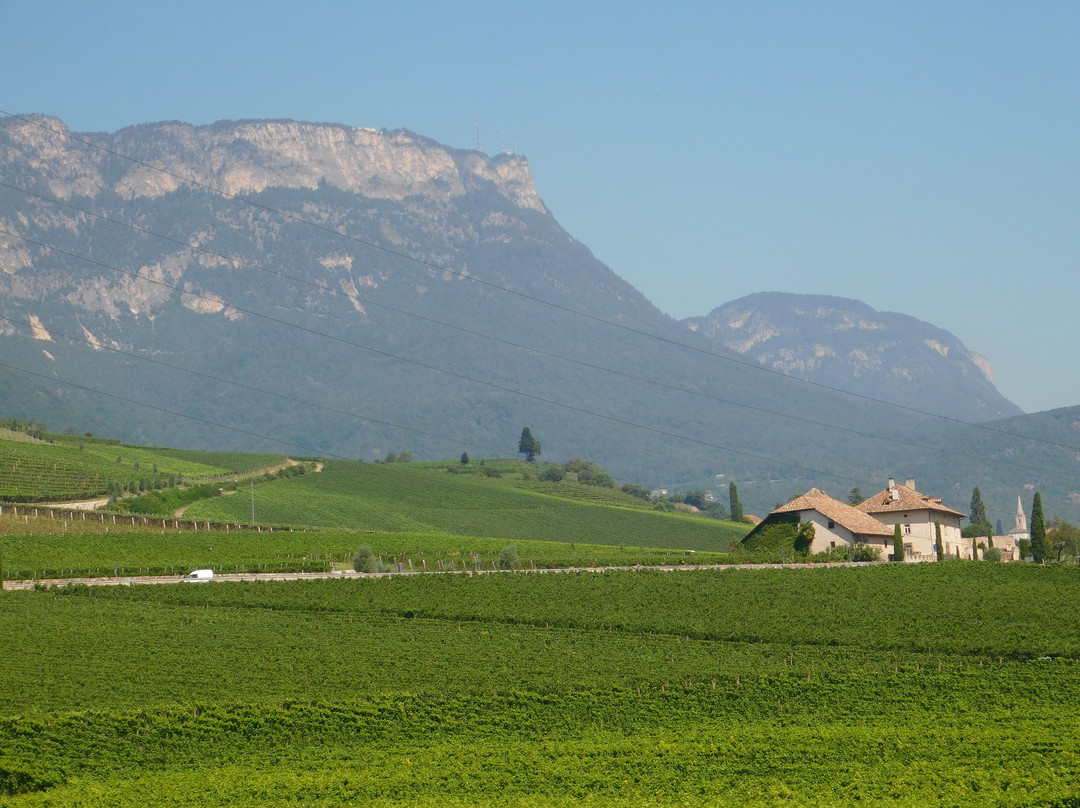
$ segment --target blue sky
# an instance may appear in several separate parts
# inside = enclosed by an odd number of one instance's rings
[[[1029,412],[1080,403],[1080,2],[669,2],[653,6],[613,3],[140,2],[61,3],[0,1],[0,110],[54,114],[76,131],[100,131],[164,119],[203,124],[222,119],[289,118],[414,131],[455,147],[475,147],[478,127],[485,152],[516,148],[528,158],[540,194],[561,224],[668,314],[682,319],[759,290],[855,297],[879,309],[906,313],[947,329],[992,361],[999,390]]]

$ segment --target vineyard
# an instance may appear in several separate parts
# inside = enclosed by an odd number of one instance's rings
[[[204,529],[196,529],[196,523],[162,520],[116,517],[101,524],[72,513],[68,518],[36,518],[31,515],[13,516],[8,507],[0,517],[0,545],[4,578],[11,580],[36,580],[73,577],[86,578],[139,575],[180,575],[196,568],[211,568],[220,573],[280,572],[317,572],[351,567],[351,557],[361,545],[370,546],[388,565],[400,560],[406,569],[418,571],[492,570],[508,540],[441,533],[398,533],[321,529]],[[700,565],[728,562],[727,554],[700,552],[695,554],[652,548],[564,542],[514,541],[523,568],[598,567],[671,564]]]
[[[0,502],[42,502],[75,500],[106,496],[115,485],[126,486],[137,480],[159,481],[179,477],[190,479],[217,477],[243,470],[259,468],[285,461],[284,457],[273,455],[232,455],[224,453],[181,452],[119,445],[113,442],[57,435],[50,438],[52,442],[0,439]]]
[[[586,486],[568,486],[569,498],[520,487],[521,483],[475,475],[456,475],[409,464],[383,465],[328,461],[323,472],[264,485],[255,491],[255,508],[259,521],[274,524],[315,525],[387,532],[437,532],[520,541],[546,541],[617,545],[672,550],[725,552],[748,532],[750,526],[680,514],[642,510],[641,501],[624,494],[597,489],[599,501],[582,501],[579,491]],[[192,506],[186,515],[205,520],[249,522],[251,503],[240,496],[204,500]]]
[[[209,567],[220,573],[342,569],[362,544],[393,568],[444,574],[272,582],[45,588],[0,593],[0,805],[164,806],[193,805],[592,806],[1080,806],[1080,568],[963,562],[791,569],[603,570],[615,566],[717,563],[749,527],[682,513],[663,513],[617,489],[536,479],[535,468],[510,459],[463,464],[301,462],[280,457],[128,447],[98,438],[0,441],[0,498],[38,502],[86,495],[144,473],[221,480],[221,484],[170,486],[121,501],[131,513],[79,514],[23,503],[0,511],[0,579],[178,574]],[[507,545],[514,545],[519,572],[493,574]],[[537,574],[547,567],[584,567],[595,571]]]
[[[474,576],[8,592],[0,600],[0,644],[17,651],[0,668],[0,791],[9,805],[313,804],[546,806],[585,801],[595,805],[837,805],[1076,806],[1080,776],[1080,627],[1080,577],[1074,569],[958,563],[850,569]]]

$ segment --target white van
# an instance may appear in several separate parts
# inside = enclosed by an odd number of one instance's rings
[[[214,577],[214,573],[212,569],[199,569],[193,571],[182,579],[186,582],[207,582],[212,581]]]

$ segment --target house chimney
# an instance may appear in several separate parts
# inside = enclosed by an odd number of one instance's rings
[[[912,490],[916,490],[915,482],[915,478],[909,477],[906,481],[905,485]]]
[[[893,478],[889,478],[888,481],[888,489],[891,490],[896,487],[895,486],[895,482]]]

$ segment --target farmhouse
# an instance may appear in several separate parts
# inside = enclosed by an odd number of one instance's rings
[[[777,525],[790,525],[797,528],[800,523],[811,522],[814,526],[814,538],[810,548],[810,554],[825,552],[835,548],[863,544],[881,549],[883,558],[887,556],[893,535],[893,528],[885,526],[882,522],[848,504],[835,499],[815,487],[811,490],[774,510],[744,538],[743,542],[752,545],[752,538]]]
[[[800,523],[809,522],[814,525],[814,537],[809,553],[814,554],[863,543],[878,549],[883,560],[892,554],[895,525],[901,525],[905,561],[936,560],[936,524],[940,523],[943,546],[947,555],[971,557],[972,550],[970,540],[965,549],[960,530],[960,522],[966,515],[942,505],[942,500],[916,491],[914,479],[908,479],[906,485],[897,485],[891,478],[886,489],[853,506],[835,499],[815,488],[777,508],[744,538],[743,543],[753,546],[753,538],[778,525],[790,525],[797,528]]]
[[[971,543],[962,541],[960,522],[967,515],[943,505],[942,500],[917,492],[914,478],[908,478],[905,485],[898,485],[891,478],[886,489],[866,499],[855,508],[888,526],[891,534],[896,524],[901,524],[905,561],[936,560],[936,523],[940,523],[945,555],[970,558],[972,553]]]

